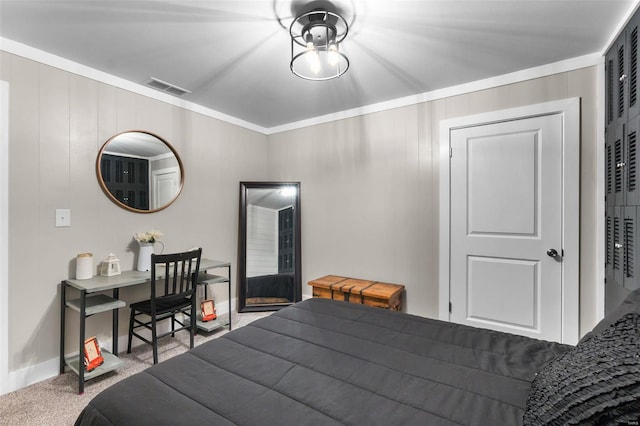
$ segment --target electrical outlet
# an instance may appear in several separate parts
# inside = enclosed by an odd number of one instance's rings
[[[70,227],[71,225],[71,216],[70,209],[56,209],[56,227]]]

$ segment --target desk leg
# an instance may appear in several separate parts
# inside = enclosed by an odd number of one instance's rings
[[[79,350],[79,356],[78,375],[79,379],[78,388],[78,393],[83,395],[84,391],[84,375],[85,371],[84,360],[84,344],[85,338],[86,306],[86,291],[81,289],[80,296],[80,313]]]
[[[231,264],[229,264],[227,268],[228,268],[228,308],[229,316],[228,329],[231,330],[232,328],[232,320],[231,299]]]
[[[113,355],[118,356],[118,338],[119,336],[118,331],[119,309],[115,308],[112,312],[113,317],[112,324],[112,351]],[[119,288],[114,288],[113,291],[113,298],[117,300],[119,297]]]
[[[60,322],[61,326],[60,331],[60,349],[59,370],[59,374],[64,374],[65,370],[65,320],[66,308],[66,283],[63,281],[61,281],[61,289],[60,298],[61,302],[60,307]]]

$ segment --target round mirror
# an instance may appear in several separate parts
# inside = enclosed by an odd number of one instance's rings
[[[96,162],[96,170],[99,183],[106,195],[116,204],[130,211],[141,213],[150,213],[162,210],[174,202],[182,189],[183,183],[183,168],[181,160],[171,145],[161,138],[151,133],[143,131],[128,131],[116,135],[107,140],[100,150]]]

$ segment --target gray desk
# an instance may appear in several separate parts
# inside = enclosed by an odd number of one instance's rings
[[[118,351],[118,308],[126,306],[125,302],[119,299],[119,289],[130,286],[149,283],[151,272],[131,271],[124,271],[119,275],[109,277],[97,276],[85,280],[69,279],[61,281],[61,299],[60,366],[60,374],[64,373],[66,365],[79,375],[78,391],[81,395],[84,390],[84,381],[113,370],[121,366],[123,362],[117,357]],[[85,371],[83,360],[86,317],[110,310],[112,311],[112,353],[103,350],[104,364],[89,373]],[[228,327],[231,331],[231,295],[230,291],[231,273],[231,262],[201,258],[200,269],[203,280],[199,280],[199,284],[210,284],[222,282],[228,282],[229,290],[229,318]],[[78,312],[80,321],[79,346],[79,355],[65,359],[65,308],[70,308]],[[81,296],[77,299],[67,300],[66,295],[67,285],[79,290]],[[227,268],[227,277],[218,276],[207,274],[208,269]],[[113,293],[111,297],[101,293],[109,290]],[[163,274],[157,273],[159,277]]]

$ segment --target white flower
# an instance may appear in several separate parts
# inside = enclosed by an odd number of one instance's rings
[[[162,235],[163,235],[160,231],[156,230],[152,230],[147,232],[142,233],[138,233],[134,235],[134,239],[139,242],[144,243],[154,243],[159,240]]]

